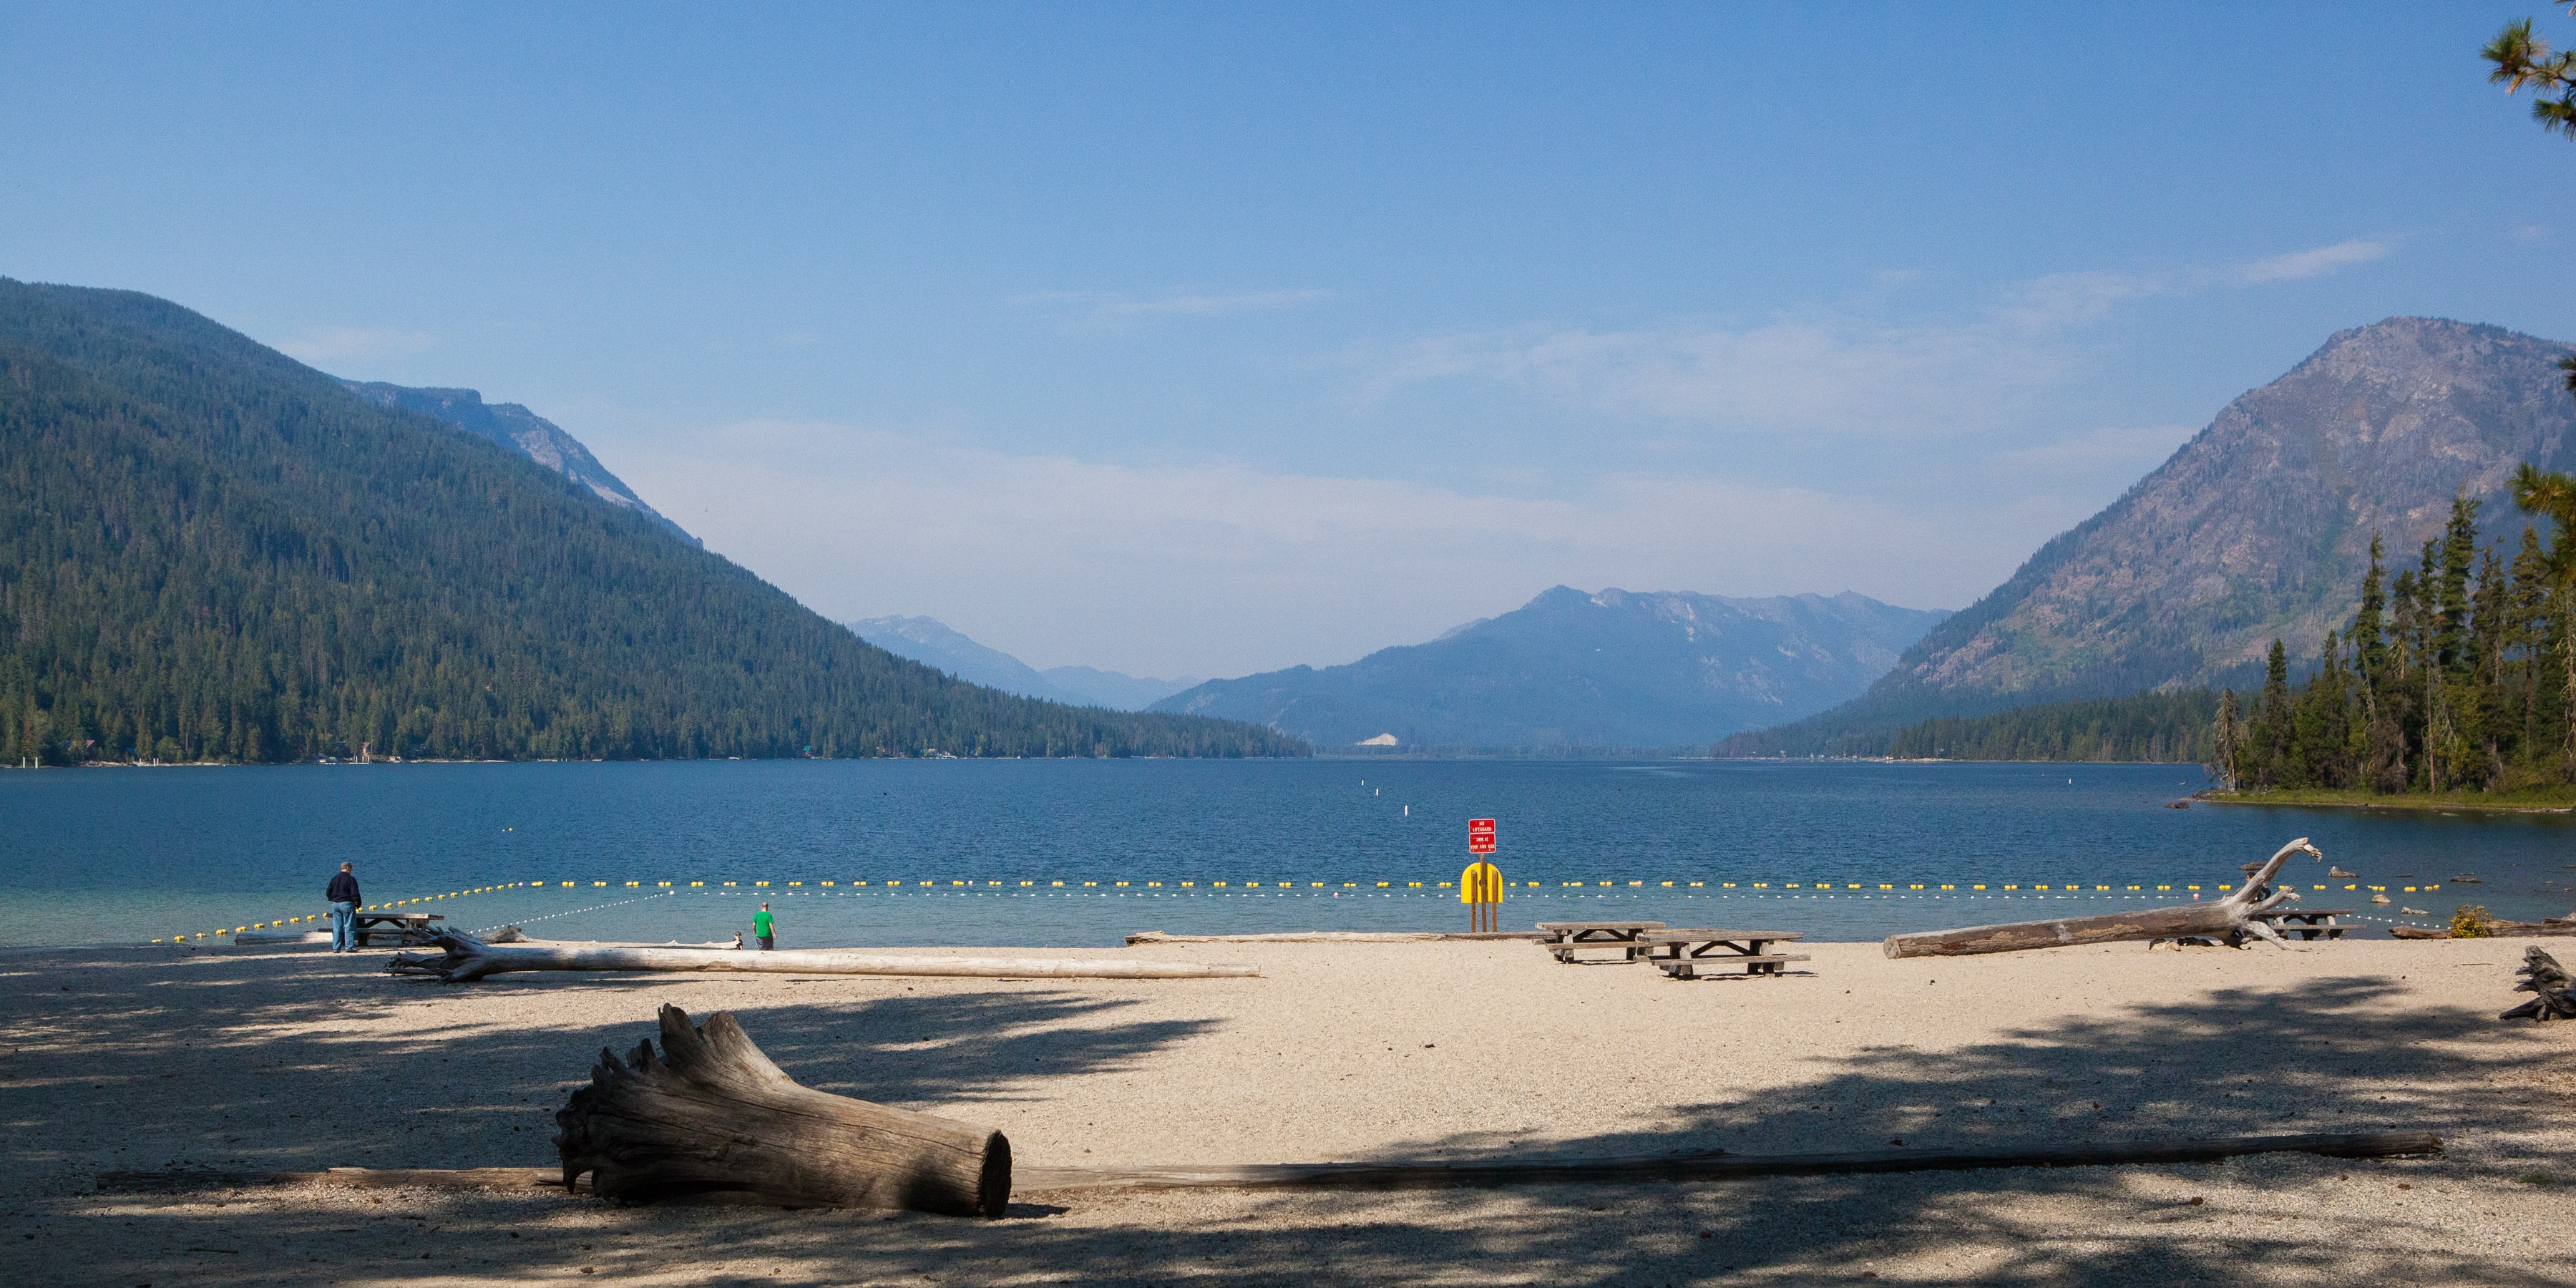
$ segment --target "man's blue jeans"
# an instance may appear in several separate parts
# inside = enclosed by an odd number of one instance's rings
[[[357,907],[353,902],[337,901],[331,904],[332,940],[332,952],[354,952],[357,948],[353,918]]]

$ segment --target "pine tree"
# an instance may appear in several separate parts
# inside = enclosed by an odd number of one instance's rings
[[[2286,651],[2281,641],[2275,638],[2268,654],[2265,684],[2251,723],[2250,739],[2251,783],[2260,790],[2283,785],[2283,776],[2288,769],[2294,725],[2288,681]]]
[[[2230,688],[2222,690],[2215,732],[2213,754],[2206,767],[2222,790],[2232,792],[2238,789],[2245,741],[2237,694]]]

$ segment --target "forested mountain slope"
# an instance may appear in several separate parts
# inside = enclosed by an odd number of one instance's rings
[[[2404,316],[2337,334],[2286,375],[2235,400],[2203,431],[2101,513],[2050,541],[2001,587],[1929,633],[1884,677],[1854,701],[1795,726],[1727,740],[1719,754],[1807,754],[1852,741],[1878,742],[1899,723],[2052,702],[2119,696],[2164,687],[2240,684],[2259,677],[2270,640],[2283,639],[2296,657],[2315,658],[2325,633],[2353,616],[2373,534],[2407,552],[2443,529],[2456,494],[2481,500],[2490,535],[2517,535],[2525,520],[2503,496],[2507,478],[2521,462],[2564,471],[2576,462],[2576,413],[2555,364],[2571,347],[2494,327]]]
[[[870,646],[743,570],[524,458],[405,410],[370,403],[333,380],[176,305],[137,293],[0,281],[0,761],[141,757],[266,761],[361,751],[444,757],[649,757],[921,754],[927,748],[960,755],[1291,755],[1302,748],[1269,730],[1177,716],[1127,715],[1027,700],[959,682]]]

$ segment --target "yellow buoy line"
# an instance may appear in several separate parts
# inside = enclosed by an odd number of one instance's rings
[[[628,888],[663,894],[741,892],[811,895],[1014,894],[1089,891],[1106,897],[1117,893],[1311,895],[1350,892],[1391,895],[1454,890],[1455,881],[1360,881],[953,879],[571,881],[517,881],[367,905],[360,911],[382,911],[499,892]],[[2238,888],[2235,883],[2106,884],[2102,883],[1770,882],[1594,879],[1503,882],[1504,895],[1568,897],[1640,895],[1668,889],[1683,897],[1772,898],[1880,897],[2085,898],[2137,899],[2218,896]],[[150,943],[189,943],[227,934],[328,922],[328,912],[286,917],[153,939]],[[2310,884],[2309,891],[2435,893],[2442,885],[2348,884]],[[518,919],[524,921],[551,919],[639,901],[631,899]],[[2298,883],[2279,883],[2276,888],[2300,890]]]
[[[1457,887],[1454,881],[1325,881],[941,879],[827,880],[570,881],[525,883],[531,888],[579,889],[615,887],[684,890],[754,889],[849,893],[975,892],[1066,889],[1269,890],[1301,892],[1353,890],[1448,890]],[[2226,893],[2242,883],[2185,884],[2018,883],[1886,883],[1687,881],[1630,879],[1504,882],[1502,892],[1528,895],[1549,890],[1696,889],[1831,892],[1997,892],[2073,894]],[[2385,892],[2392,886],[2357,884],[2340,885],[2343,890]],[[2408,893],[2438,891],[2439,884],[2398,887]],[[2282,882],[2274,887],[2298,891],[2298,883]],[[2323,891],[2339,887],[2316,883],[2308,889]]]

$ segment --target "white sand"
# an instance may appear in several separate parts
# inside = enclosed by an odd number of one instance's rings
[[[1812,945],[1808,973],[1777,980],[1668,981],[1647,966],[1562,967],[1528,943],[1170,945],[1118,951],[1164,959],[1253,961],[1263,979],[1159,982],[509,976],[457,988],[381,975],[381,959],[284,950],[80,950],[0,959],[0,1120],[8,1124],[0,1241],[20,1282],[96,1284],[1201,1282],[1724,1283],[2573,1283],[2563,1182],[2576,1184],[2569,1026],[2502,1025],[2519,941],[2324,944],[2306,952],[2087,948],[1943,961],[1887,962],[1873,945]],[[2357,1163],[2290,1155],[2188,1167],[2027,1170],[1756,1182],[1296,1195],[1212,1191],[1033,1195],[996,1223],[876,1213],[614,1205],[548,1196],[256,1189],[182,1196],[95,1195],[97,1172],[182,1166],[269,1170],[552,1164],[551,1115],[603,1045],[632,1048],[665,1000],[699,1013],[728,1008],[783,1066],[809,1084],[1001,1127],[1024,1167],[1703,1150],[1773,1152],[2396,1128],[2440,1131],[2451,1148],[2441,1160]]]

